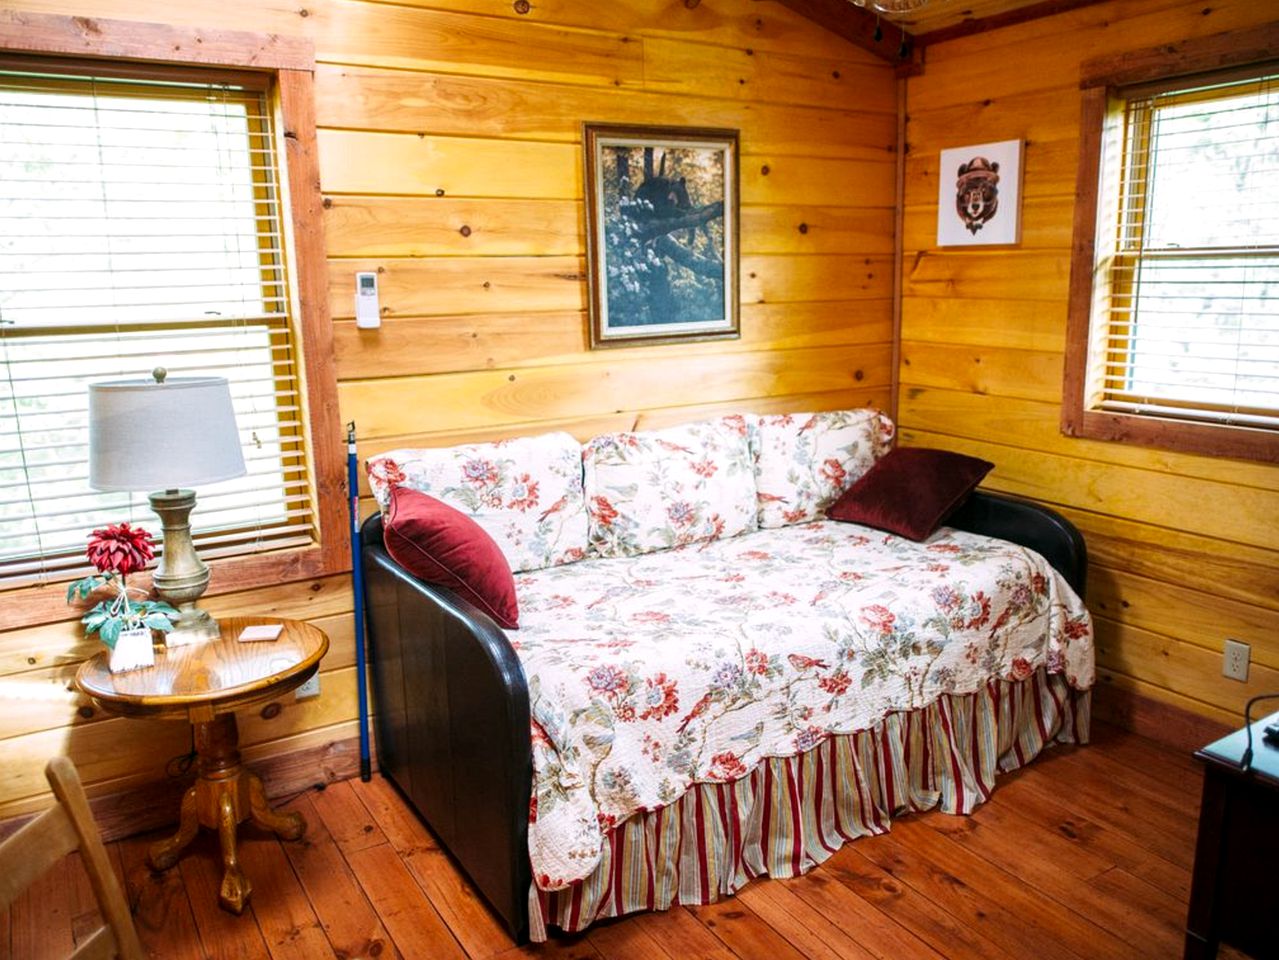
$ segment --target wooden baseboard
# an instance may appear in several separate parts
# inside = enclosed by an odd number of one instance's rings
[[[1180,707],[1107,684],[1099,683],[1093,687],[1092,712],[1093,717],[1180,751],[1191,753],[1229,733],[1233,728],[1216,720],[1193,713]],[[1241,717],[1238,727],[1243,725]]]
[[[263,781],[268,798],[274,801],[291,797],[315,787],[359,776],[359,737],[352,737],[246,763]],[[156,782],[123,792],[91,798],[90,805],[105,843],[176,824],[181,797],[193,780],[193,775]],[[10,834],[35,814],[0,820],[0,839]]]

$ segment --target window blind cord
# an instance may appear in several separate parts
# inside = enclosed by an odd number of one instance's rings
[[[44,583],[49,579],[48,572],[44,566],[43,559],[45,552],[41,534],[39,518],[36,511],[26,447],[23,441],[22,419],[16,386],[13,379],[12,366],[10,361],[7,328],[14,322],[4,318],[0,307],[0,354],[3,358],[10,401],[13,407],[14,426],[24,485],[27,496],[27,508],[30,514],[41,559],[37,582]]]

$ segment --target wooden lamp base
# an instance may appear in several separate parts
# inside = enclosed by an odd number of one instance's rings
[[[201,826],[218,831],[224,868],[219,901],[224,908],[239,915],[252,891],[252,885],[239,866],[237,850],[238,825],[246,820],[287,840],[300,839],[306,830],[305,819],[298,813],[276,813],[269,807],[261,780],[242,765],[238,748],[238,731],[234,713],[222,713],[210,720],[195,723],[195,744],[198,757],[198,779],[184,796],[181,806],[179,827],[174,837],[154,843],[149,852],[149,862],[154,869],[162,871],[176,864],[183,850],[192,842]]]

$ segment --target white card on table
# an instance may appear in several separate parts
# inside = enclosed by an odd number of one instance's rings
[[[238,637],[239,642],[273,641],[278,638],[282,630],[282,624],[268,624],[266,625],[251,625],[244,628]]]

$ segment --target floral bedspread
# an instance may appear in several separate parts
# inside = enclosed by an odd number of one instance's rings
[[[850,733],[872,726],[888,713],[924,707],[941,695],[971,693],[991,678],[1023,679],[1042,666],[1065,675],[1073,687],[1088,688],[1093,682],[1092,625],[1087,611],[1068,585],[1038,554],[1006,542],[944,528],[922,545],[858,525],[820,521],[631,557],[589,560],[516,576],[522,628],[508,633],[528,678],[533,726],[534,793],[530,815],[530,853],[536,882],[542,889],[560,889],[593,872],[607,830],[636,812],[671,804],[695,781],[729,781],[744,775],[764,757],[802,753],[830,734]]]

